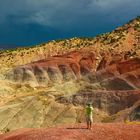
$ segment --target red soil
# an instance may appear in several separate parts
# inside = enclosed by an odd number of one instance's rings
[[[86,129],[86,126],[82,125],[70,126],[52,128],[48,128],[42,129],[44,128],[38,129],[24,129],[16,130],[12,132],[6,134],[0,135],[0,140],[140,140],[140,125],[133,125],[119,124],[113,123],[115,124],[94,124],[91,130]]]

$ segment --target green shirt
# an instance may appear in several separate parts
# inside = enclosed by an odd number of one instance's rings
[[[92,106],[87,106],[86,109],[86,115],[91,116],[92,116],[93,108]]]

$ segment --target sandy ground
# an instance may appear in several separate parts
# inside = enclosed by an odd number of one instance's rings
[[[95,124],[92,126],[92,130],[87,130],[85,124],[79,124],[67,126],[61,126],[53,128],[49,128],[31,129],[29,128],[25,129],[21,129],[17,130],[4,134],[0,135],[0,140],[140,140],[140,125],[138,124],[133,124],[135,125],[129,124],[117,124],[115,123],[111,124]]]

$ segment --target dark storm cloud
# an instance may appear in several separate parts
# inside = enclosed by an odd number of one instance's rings
[[[7,38],[9,33],[13,35],[11,41],[16,42],[16,37],[14,40],[14,36],[21,35],[21,38],[18,38],[17,41],[22,44],[26,44],[27,39],[30,43],[30,39],[26,38],[25,36],[29,31],[33,33],[30,33],[31,39],[31,44],[35,42],[34,39],[42,38],[45,42],[45,38],[53,39],[52,34],[56,34],[54,38],[64,38],[70,36],[89,36],[108,31],[116,27],[121,25],[131,19],[140,14],[140,9],[139,11],[140,4],[139,0],[39,0],[5,0],[0,2],[0,28],[4,33],[0,32],[0,37],[2,36],[6,44]],[[37,33],[39,32],[38,36],[35,38],[33,34]],[[46,33],[48,36],[43,37]],[[37,32],[33,31],[31,30],[37,30]],[[48,32],[49,29],[52,32]],[[0,38],[0,42],[2,41]],[[1,35],[4,34],[4,36]]]

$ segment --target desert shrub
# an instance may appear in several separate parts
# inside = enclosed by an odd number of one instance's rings
[[[11,129],[7,128],[3,131],[6,133],[10,132],[10,130]]]

